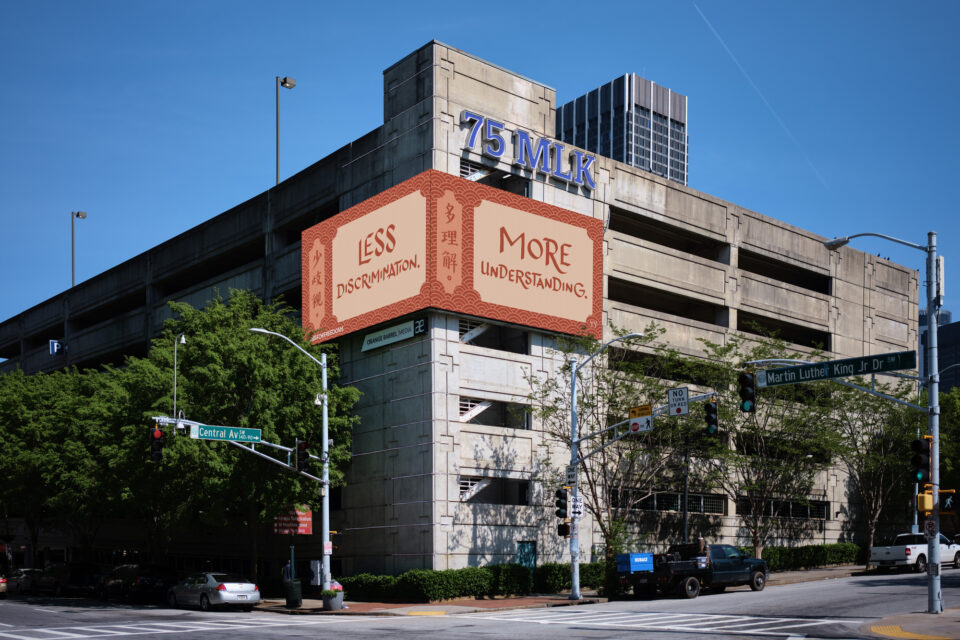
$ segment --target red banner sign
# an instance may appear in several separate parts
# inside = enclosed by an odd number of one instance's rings
[[[304,509],[293,509],[289,511],[275,515],[274,528],[274,534],[299,535],[312,535],[312,511]]]
[[[305,331],[314,332],[313,342],[329,340],[424,308],[436,308],[566,333],[600,335],[602,326],[602,224],[600,220],[430,169],[302,232],[303,323]]]

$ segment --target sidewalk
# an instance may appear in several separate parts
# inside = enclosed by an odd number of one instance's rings
[[[596,595],[596,591],[584,590],[580,601],[570,601],[568,593],[475,599],[471,598],[433,603],[387,603],[346,601],[347,609],[336,611],[323,611],[322,600],[304,597],[300,609],[286,609],[284,599],[270,598],[261,601],[258,610],[295,615],[300,614],[341,615],[438,615],[497,610],[563,606],[590,604],[608,601]],[[771,574],[768,584],[776,585],[847,577],[863,569],[859,566],[846,566],[804,571],[779,572]]]
[[[530,595],[526,596],[452,600],[439,603],[405,603],[345,602],[348,608],[338,611],[323,611],[321,599],[304,598],[299,609],[286,609],[284,599],[263,599],[257,610],[294,615],[368,615],[376,616],[441,615],[515,609],[568,606],[606,602],[606,598],[598,597],[595,591],[585,590],[580,601],[571,601],[568,594]],[[920,612],[890,616],[862,626],[859,631],[869,637],[903,640],[948,640],[960,638],[960,608],[949,608],[941,616]],[[768,581],[770,586],[844,578],[863,574],[863,565],[847,565],[837,567],[772,573]]]

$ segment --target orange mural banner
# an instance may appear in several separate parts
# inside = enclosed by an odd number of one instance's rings
[[[565,333],[600,335],[602,318],[602,221],[593,218],[430,169],[302,232],[303,324],[314,342],[326,341],[429,307]]]

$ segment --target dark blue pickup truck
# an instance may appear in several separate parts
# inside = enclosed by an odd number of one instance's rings
[[[701,539],[694,543],[671,546],[665,554],[622,554],[618,556],[618,571],[623,581],[632,586],[635,594],[652,597],[659,593],[675,592],[685,598],[696,598],[703,587],[715,593],[722,592],[727,586],[748,585],[755,591],[763,590],[770,572],[764,560],[746,556],[734,546],[723,544],[707,544]]]

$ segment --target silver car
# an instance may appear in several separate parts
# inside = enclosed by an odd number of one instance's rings
[[[8,577],[8,591],[19,594],[28,593],[33,590],[36,578],[42,573],[40,569],[28,568],[14,570]]]
[[[170,589],[167,595],[167,602],[171,607],[188,606],[197,606],[202,610],[206,611],[215,606],[238,606],[249,612],[261,600],[258,586],[242,576],[225,572],[204,572],[189,575]]]

